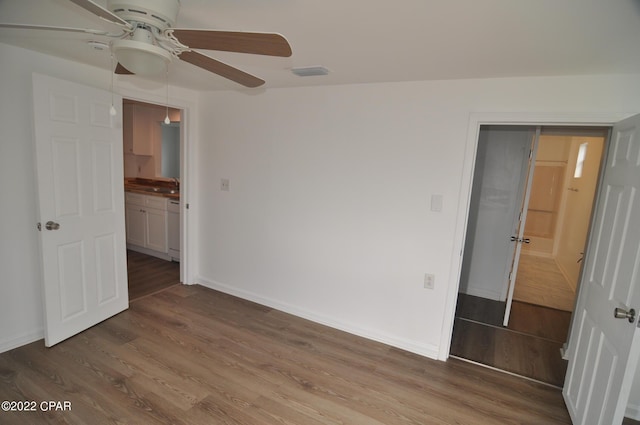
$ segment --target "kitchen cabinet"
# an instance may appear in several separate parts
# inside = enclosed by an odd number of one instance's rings
[[[128,104],[124,104],[123,109],[123,136],[124,152],[130,154],[148,156],[153,155],[153,141],[157,136],[157,131],[156,126],[160,127],[156,119],[158,114],[154,109],[146,108],[142,105]]]
[[[126,235],[126,243],[144,247],[146,244],[146,214],[141,205],[127,203],[125,207]]]
[[[167,258],[168,248],[168,220],[167,205],[168,199],[163,197],[126,192],[125,197],[126,236],[127,246],[131,249],[163,258]]]

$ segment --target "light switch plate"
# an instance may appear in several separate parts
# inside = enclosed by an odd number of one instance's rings
[[[436,212],[441,212],[443,207],[443,196],[439,194],[435,194],[431,196],[431,211]]]

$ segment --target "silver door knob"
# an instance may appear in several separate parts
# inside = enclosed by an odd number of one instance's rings
[[[45,224],[45,228],[48,230],[58,230],[60,227],[59,223],[53,222],[54,221],[49,221]]]
[[[633,308],[629,310],[628,311],[621,308],[615,308],[614,313],[614,317],[618,319],[629,319],[627,320],[632,324],[635,319],[636,312]]]

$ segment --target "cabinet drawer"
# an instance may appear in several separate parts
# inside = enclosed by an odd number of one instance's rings
[[[159,209],[165,211],[166,211],[168,198],[161,197],[157,196],[145,196],[145,206],[149,207],[150,208]]]
[[[139,205],[144,206],[145,204],[145,195],[140,194],[131,192],[125,192],[125,202],[128,204]]]

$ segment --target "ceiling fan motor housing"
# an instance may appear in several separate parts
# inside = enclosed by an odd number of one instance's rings
[[[109,0],[107,6],[108,10],[124,20],[133,24],[136,23],[144,23],[157,28],[161,31],[174,26],[176,21],[180,5],[179,0]]]

